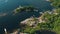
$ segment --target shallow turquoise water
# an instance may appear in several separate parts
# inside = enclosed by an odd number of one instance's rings
[[[16,28],[17,28],[21,27],[18,25],[20,21],[21,21],[32,16],[33,14],[37,16],[40,14],[38,12],[28,13],[25,12],[21,13],[18,14],[13,16],[12,13],[12,11],[16,8],[21,5],[22,6],[30,6],[31,5],[37,7],[39,11],[44,11],[53,9],[52,8],[52,6],[50,6],[50,2],[48,2],[44,0],[0,0],[0,12],[1,14],[6,13],[8,15],[6,16],[0,16],[0,33],[3,33],[5,31],[2,29],[7,28],[7,30],[12,30]]]

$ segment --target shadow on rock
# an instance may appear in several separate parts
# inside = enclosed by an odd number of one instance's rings
[[[40,31],[36,31],[36,34],[57,34],[55,32],[47,30],[44,30]]]

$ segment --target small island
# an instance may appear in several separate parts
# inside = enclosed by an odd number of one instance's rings
[[[32,6],[20,6],[14,10],[15,15],[16,13],[20,13],[24,11],[25,12],[31,12],[35,11],[38,12],[38,9]]]

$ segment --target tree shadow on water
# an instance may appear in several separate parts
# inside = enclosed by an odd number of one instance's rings
[[[47,30],[44,30],[40,31],[36,31],[36,34],[57,34],[55,32]]]

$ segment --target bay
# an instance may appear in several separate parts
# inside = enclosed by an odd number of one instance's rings
[[[52,10],[53,7],[50,5],[50,2],[48,2],[45,0],[0,0],[0,14],[3,15],[5,13],[7,14],[5,16],[0,16],[0,34],[3,34],[4,32],[4,28],[5,28],[9,31],[13,31],[11,30],[21,27],[19,25],[20,21],[24,20],[34,15],[37,16],[39,16],[39,12],[35,12],[29,13],[23,12],[16,15],[12,15],[12,11],[18,7],[21,6],[32,6],[37,7],[40,12],[47,11],[48,10]]]

